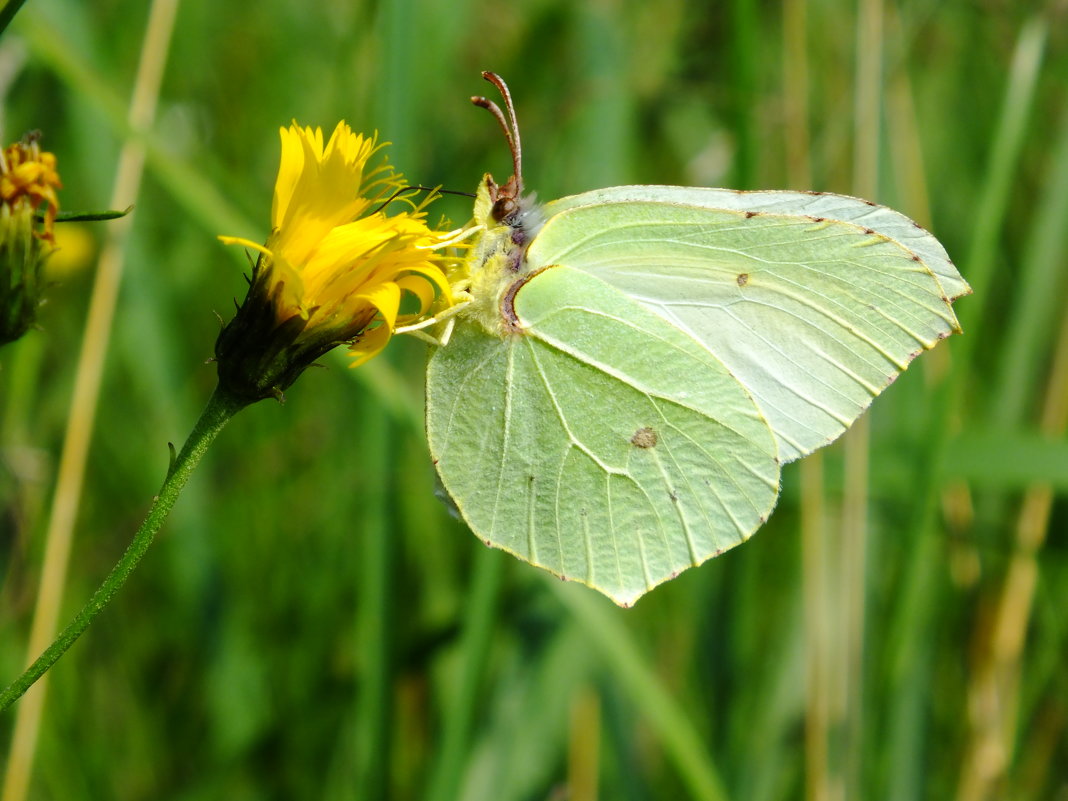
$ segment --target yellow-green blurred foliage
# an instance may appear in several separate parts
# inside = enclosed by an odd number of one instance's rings
[[[909,0],[881,4],[881,76],[857,82],[858,7],[838,0],[696,3],[679,0],[217,2],[180,5],[140,196],[121,199],[135,205],[62,617],[69,619],[119,556],[168,467],[168,442],[181,442],[213,387],[212,342],[245,287],[243,254],[216,241],[217,233],[266,238],[280,127],[293,119],[330,130],[339,118],[393,142],[390,157],[412,182],[470,192],[485,170],[507,178],[509,154],[494,121],[467,99],[490,91],[478,71],[497,70],[511,83],[524,138],[527,185],[544,199],[623,182],[857,190],[858,138],[879,156],[874,198],[932,227],[978,293],[957,303],[965,331],[922,358],[872,407],[866,545],[860,561],[840,558],[851,534],[826,536],[826,571],[807,568],[799,522],[822,498],[827,524],[837,530],[844,478],[841,445],[823,455],[823,484],[803,502],[798,465],[786,468],[778,511],[751,542],[667,584],[626,612],[482,546],[437,500],[420,421],[425,346],[402,337],[368,367],[349,372],[340,358],[304,375],[281,404],[264,402],[244,412],[220,435],[137,574],[53,673],[30,796],[39,799],[591,799],[591,774],[603,799],[718,798],[758,800],[834,797],[906,799],[1057,798],[1068,791],[1068,569],[1068,441],[1040,425],[1065,308],[1068,183],[1068,24],[1062,4]],[[5,142],[38,127],[61,162],[65,210],[103,209],[109,201],[149,4],[127,0],[30,0],[0,39]],[[42,555],[42,542],[94,270],[88,261],[108,223],[61,231],[39,329],[0,353],[0,677],[21,669]],[[1023,495],[1038,484],[1054,492],[1032,597],[1008,584]],[[1024,602],[1021,661],[998,662],[990,641],[1006,594]],[[810,680],[814,652],[845,662],[841,708]],[[1006,764],[971,797],[975,749],[992,738]],[[838,649],[844,605],[861,611],[862,648]],[[879,125],[857,124],[858,94],[879,100]],[[467,219],[469,200],[450,197],[438,207],[457,224]],[[862,571],[860,592],[834,605],[847,570]],[[832,602],[825,620],[805,598],[813,591]],[[0,754],[10,741],[10,713],[0,721]],[[992,702],[984,681],[998,670]]]

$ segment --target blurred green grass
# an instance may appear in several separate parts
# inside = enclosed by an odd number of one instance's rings
[[[1065,309],[1068,187],[1068,63],[1064,5],[909,1],[884,5],[878,197],[931,227],[980,293],[957,303],[966,332],[920,360],[872,407],[863,647],[856,710],[831,709],[829,727],[814,734],[806,680],[812,631],[842,632],[805,611],[799,469],[787,467],[779,509],[750,543],[679,577],[627,612],[481,546],[437,501],[419,418],[425,347],[405,340],[357,372],[333,358],[292,387],[284,405],[263,403],[238,416],[214,446],[142,567],[110,608],[52,673],[30,798],[356,798],[583,799],[575,778],[592,758],[603,798],[793,799],[843,791],[849,797],[1050,799],[1068,791],[1066,635],[1068,442],[1038,424]],[[509,156],[493,121],[466,100],[488,90],[478,71],[497,70],[512,86],[524,137],[526,181],[543,199],[628,181],[763,188],[791,186],[787,80],[806,69],[810,184],[796,188],[853,191],[856,8],[839,2],[686,4],[683,0],[434,4],[415,0],[312,4],[222,2],[181,5],[134,221],[77,529],[63,620],[70,617],[118,557],[166,471],[168,442],[183,439],[215,382],[210,357],[219,322],[243,288],[241,253],[218,244],[217,233],[264,238],[278,153],[276,128],[292,119],[330,129],[341,118],[394,142],[390,157],[412,181],[470,191],[485,170],[506,177]],[[37,127],[60,160],[66,209],[107,205],[146,17],[146,3],[30,0],[0,42],[4,141]],[[14,678],[22,663],[92,269],[87,260],[58,277],[36,332],[0,353],[0,671]],[[997,662],[989,642],[1017,546],[1016,524],[1024,492],[1042,482],[1056,489],[1019,669]],[[972,791],[975,747],[1006,721],[1007,763],[993,783]],[[825,501],[834,524],[844,480],[840,445],[824,454]],[[783,6],[806,11],[803,58],[784,56]],[[990,669],[1015,676],[992,724],[981,688]],[[467,219],[470,203],[450,197],[439,206],[456,224]],[[814,777],[813,737],[827,748],[825,779]],[[0,725],[6,754],[11,714]]]

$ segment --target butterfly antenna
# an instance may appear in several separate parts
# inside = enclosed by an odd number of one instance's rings
[[[494,115],[506,137],[513,157],[513,172],[518,185],[522,187],[522,163],[521,144],[517,120],[510,92],[504,80],[498,75],[490,71],[484,71],[481,76],[496,87],[501,93],[507,112],[507,118],[498,105],[484,97],[478,96],[471,98],[472,103],[488,110]]]
[[[522,183],[522,172],[521,163],[522,159],[520,133],[514,106],[509,89],[505,81],[498,74],[485,70],[482,74],[483,78],[493,84],[500,92],[504,101],[512,133],[511,140],[514,171],[518,182]]]
[[[431,192],[469,197],[475,197],[473,193],[454,190],[450,190],[439,187],[429,187],[418,185],[409,185],[396,190],[376,207],[370,214],[377,213],[385,209],[388,205],[401,196],[410,192],[420,191]]]

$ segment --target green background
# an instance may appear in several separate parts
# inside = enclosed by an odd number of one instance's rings
[[[471,192],[484,171],[506,179],[511,165],[499,129],[468,97],[493,91],[478,71],[492,68],[510,81],[523,130],[526,184],[545,199],[623,182],[810,189],[862,194],[903,211],[934,231],[977,292],[956,304],[965,332],[925,355],[876,402],[855,440],[785,470],[779,509],[752,541],[660,587],[630,611],[484,547],[437,501],[420,418],[425,346],[404,338],[359,371],[333,355],[291,387],[284,405],[266,401],[241,413],[217,440],[140,570],[52,674],[29,797],[45,799],[663,799],[1053,799],[1068,791],[1068,554],[1068,453],[1055,360],[1068,358],[1064,313],[1068,222],[1068,23],[1063,2],[933,2],[554,0],[347,3],[220,0],[179,6],[140,194],[124,246],[126,261],[77,521],[62,620],[69,619],[119,556],[167,470],[168,442],[181,443],[214,386],[213,339],[245,287],[241,249],[221,246],[216,234],[266,238],[280,127],[293,119],[332,130],[338,119],[394,142],[390,158],[411,181]],[[150,4],[30,0],[0,41],[4,142],[36,127],[59,160],[66,210],[108,207]],[[0,672],[13,679],[23,662],[95,262],[72,238],[36,330],[0,354]],[[434,207],[460,225],[471,201],[452,197]],[[0,720],[0,754],[11,740],[11,711]],[[107,223],[81,229],[99,248]]]

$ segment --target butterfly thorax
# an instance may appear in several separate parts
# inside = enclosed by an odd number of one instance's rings
[[[483,230],[470,249],[467,257],[471,283],[470,290],[472,302],[464,314],[474,317],[491,334],[502,337],[515,332],[514,313],[508,307],[508,299],[514,296],[516,283],[526,282],[532,269],[525,259],[527,247],[545,220],[533,194],[523,194],[521,184],[513,177],[505,185],[498,185],[488,173],[478,187],[474,211],[474,220]]]

